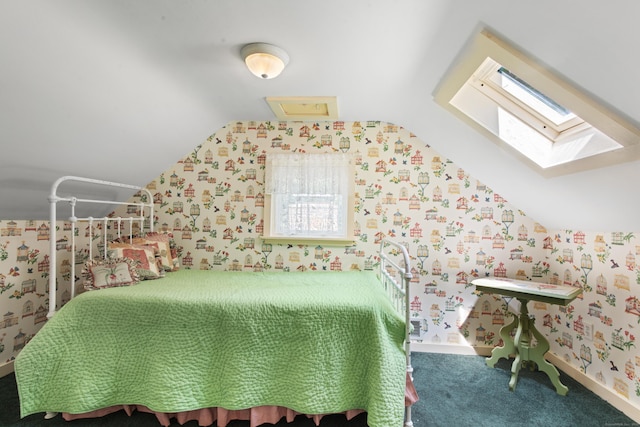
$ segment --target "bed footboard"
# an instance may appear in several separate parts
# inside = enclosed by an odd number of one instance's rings
[[[413,276],[411,270],[411,264],[409,255],[405,246],[401,244],[387,239],[383,239],[380,244],[380,279],[396,309],[405,319],[405,340],[406,370],[408,377],[412,379],[413,368],[411,362],[410,336],[411,332],[410,311],[410,283]],[[411,405],[405,406],[405,427],[413,427],[411,415]]]

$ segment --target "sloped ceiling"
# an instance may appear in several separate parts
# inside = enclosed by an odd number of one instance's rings
[[[383,120],[401,125],[547,228],[604,231],[640,231],[638,191],[640,161],[634,160],[620,165],[553,178],[544,178],[432,102],[432,92],[460,51],[479,29],[486,25],[622,114],[637,126],[640,121],[640,25],[640,2],[633,0],[600,1],[596,0],[574,1],[540,0],[535,2],[442,0],[327,0],[323,1],[275,0],[158,1],[4,0],[0,4],[0,219],[47,219],[50,186],[59,176],[76,175],[143,186],[227,123],[234,120],[276,120],[263,98],[270,96],[338,96],[340,120]],[[292,60],[281,76],[272,80],[259,80],[247,71],[238,53],[244,44],[258,41],[277,44],[288,52]]]

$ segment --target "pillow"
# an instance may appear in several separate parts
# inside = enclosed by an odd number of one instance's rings
[[[110,241],[109,244],[118,243],[125,243],[130,244],[131,242],[129,235],[124,236],[118,237]]]
[[[177,271],[179,268],[179,264],[174,246],[175,245],[170,235],[157,232],[148,232],[143,239],[149,242],[156,242],[159,246],[163,268],[167,271]]]
[[[110,259],[90,260],[86,262],[82,274],[84,281],[84,288],[87,290],[95,290],[112,287],[127,286],[135,284],[139,282],[139,277],[133,261],[129,259],[122,258],[118,259]]]
[[[128,258],[134,261],[135,267],[141,280],[154,279],[158,278],[162,276],[160,269],[156,260],[156,248],[145,246],[121,243],[110,242],[108,246],[108,258]]]
[[[132,239],[132,244],[140,246],[145,246],[152,247],[156,250],[156,254],[160,262],[161,269],[165,271],[173,271],[173,261],[171,255],[170,246],[168,240],[166,241],[154,240],[155,237],[148,238],[144,237],[137,237]]]

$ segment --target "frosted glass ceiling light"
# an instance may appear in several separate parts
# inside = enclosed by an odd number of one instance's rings
[[[260,78],[265,79],[275,78],[282,72],[289,61],[289,56],[284,50],[276,46],[264,43],[253,43],[244,46],[241,50],[242,57],[251,73]]]

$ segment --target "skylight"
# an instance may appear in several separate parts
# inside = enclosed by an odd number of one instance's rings
[[[514,48],[485,30],[481,32],[469,49],[447,75],[434,94],[436,101],[475,127],[480,126],[484,133],[488,130],[494,140],[527,162],[532,163],[538,171],[546,175],[564,173],[596,167],[629,159],[620,153],[626,147],[637,144],[640,137],[640,131],[569,83],[548,71],[548,67],[543,67]]]
[[[557,126],[561,125],[572,119],[577,117],[576,115],[550,98],[531,86],[504,67],[500,67],[493,76],[498,76],[501,78],[495,78],[499,87],[547,119],[551,121]]]

